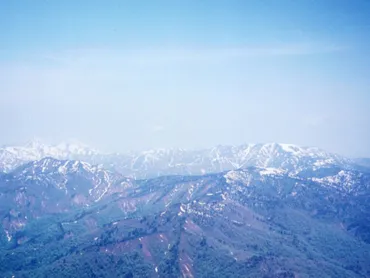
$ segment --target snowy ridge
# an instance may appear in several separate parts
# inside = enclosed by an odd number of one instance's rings
[[[4,147],[0,149],[0,171],[8,172],[25,163],[47,157],[64,160],[81,160],[93,164],[101,164],[106,168],[134,178],[147,178],[164,175],[199,175],[249,167],[276,168],[295,173],[309,169],[317,169],[325,167],[338,166],[344,168],[351,168],[354,163],[350,160],[335,154],[328,153],[318,148],[312,147],[304,147],[288,144],[269,143],[265,144],[246,144],[238,146],[224,146],[220,145],[212,148],[199,150],[171,149],[160,149],[122,154],[105,154],[81,144],[60,144],[52,146],[42,144],[36,141],[21,147]]]
[[[0,149],[0,171],[8,172],[25,163],[42,159],[47,157],[51,157],[57,159],[73,159],[90,158],[101,153],[96,150],[89,147],[83,144],[77,143],[63,143],[55,145],[49,145],[42,143],[38,140],[34,140],[29,142],[22,146],[5,146]]]
[[[97,202],[98,201],[111,191],[117,190],[117,188],[112,188],[112,185],[116,184],[117,185],[120,180],[119,186],[119,190],[123,189],[129,180],[118,174],[105,169],[99,166],[94,166],[86,162],[75,160],[59,160],[49,157],[39,160],[30,162],[18,168],[11,173],[12,178],[21,181],[30,181],[35,182],[42,187],[47,187],[52,186],[57,189],[62,190],[67,194],[75,194],[84,191],[83,195]],[[71,182],[71,178],[79,178],[79,183]],[[84,184],[82,187],[80,183]]]

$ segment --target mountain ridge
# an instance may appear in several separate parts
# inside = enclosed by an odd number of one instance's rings
[[[8,172],[27,162],[40,159],[48,156],[58,159],[68,159],[81,160],[93,164],[101,164],[106,168],[134,178],[148,178],[157,176],[174,174],[185,175],[194,175],[224,171],[251,166],[281,168],[296,172],[301,171],[313,165],[317,167],[336,165],[349,168],[355,165],[355,161],[336,154],[329,153],[315,147],[301,147],[296,145],[272,143],[264,144],[245,144],[237,146],[219,145],[209,149],[189,150],[179,148],[167,149],[157,149],[139,152],[130,152],[125,154],[115,153],[103,153],[85,146],[62,144],[52,146],[36,143],[32,143],[25,147],[4,147],[0,149],[0,171]]]
[[[326,167],[315,170],[296,173],[278,168],[253,167],[195,176],[163,176],[150,179],[135,180],[84,162],[46,158],[21,166],[12,172],[0,176],[0,215],[1,221],[0,242],[0,272],[10,276],[23,277],[38,276],[89,277],[93,276],[114,277],[246,277],[312,277],[316,275],[331,277],[363,277],[369,274],[370,242],[368,219],[370,188],[370,175],[353,170],[346,170],[339,167]],[[97,185],[101,187],[96,194],[89,194]]]

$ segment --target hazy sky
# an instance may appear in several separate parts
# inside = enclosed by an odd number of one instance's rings
[[[73,138],[104,150],[126,151],[159,147],[176,147],[197,148],[222,144],[240,144],[250,142],[279,142],[318,146],[328,150],[351,156],[370,156],[370,0],[330,0],[270,1],[234,0],[138,1],[72,1],[2,0],[0,4],[0,119],[1,131],[0,144],[22,143],[35,136],[56,142]]]

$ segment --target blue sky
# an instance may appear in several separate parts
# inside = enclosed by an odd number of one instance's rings
[[[45,1],[0,1],[0,123],[5,131],[0,138],[0,144],[19,143],[35,136],[56,142],[74,138],[102,149],[122,151],[162,147],[176,147],[197,148],[222,144],[239,144],[249,142],[280,142],[319,146],[328,150],[351,156],[370,156],[370,1],[308,1]]]

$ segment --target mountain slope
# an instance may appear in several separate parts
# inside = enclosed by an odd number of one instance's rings
[[[96,198],[89,199],[89,206],[74,205],[67,210],[55,212],[46,211],[24,224],[11,223],[17,230],[9,230],[2,224],[0,255],[0,272],[8,276],[25,277],[39,276],[88,277],[306,277],[366,277],[370,275],[369,199],[370,195],[370,178],[368,174],[336,167],[327,167],[295,174],[287,170],[272,168],[249,167],[220,173],[197,176],[169,176],[143,180],[130,180],[127,186],[120,187],[121,178],[115,178],[110,188],[118,188],[110,192],[96,202]],[[28,185],[37,188],[44,186],[40,198],[53,196],[57,183],[44,180],[52,178],[66,162],[51,160],[50,162],[40,161],[18,169],[13,174],[1,177],[9,185],[1,188],[8,188],[19,183],[33,173],[40,178]],[[9,211],[3,220],[10,216],[22,218],[23,206],[10,190],[1,192],[2,200],[12,200],[8,204]],[[76,170],[75,162],[70,161],[66,176],[96,175],[98,171],[79,164],[80,170]],[[77,190],[87,195],[94,183]],[[65,195],[68,200],[73,196]],[[1,211],[6,211],[3,204]]]
[[[87,207],[117,192],[122,192],[127,188],[133,185],[131,180],[124,177],[119,174],[108,171],[81,161],[57,160],[50,158],[44,158],[42,160],[31,162],[18,168],[10,174],[3,174],[0,178],[0,216],[2,220],[2,227],[9,240],[18,231],[22,230],[27,224],[35,219],[42,218],[46,216],[65,213],[83,207]]]

